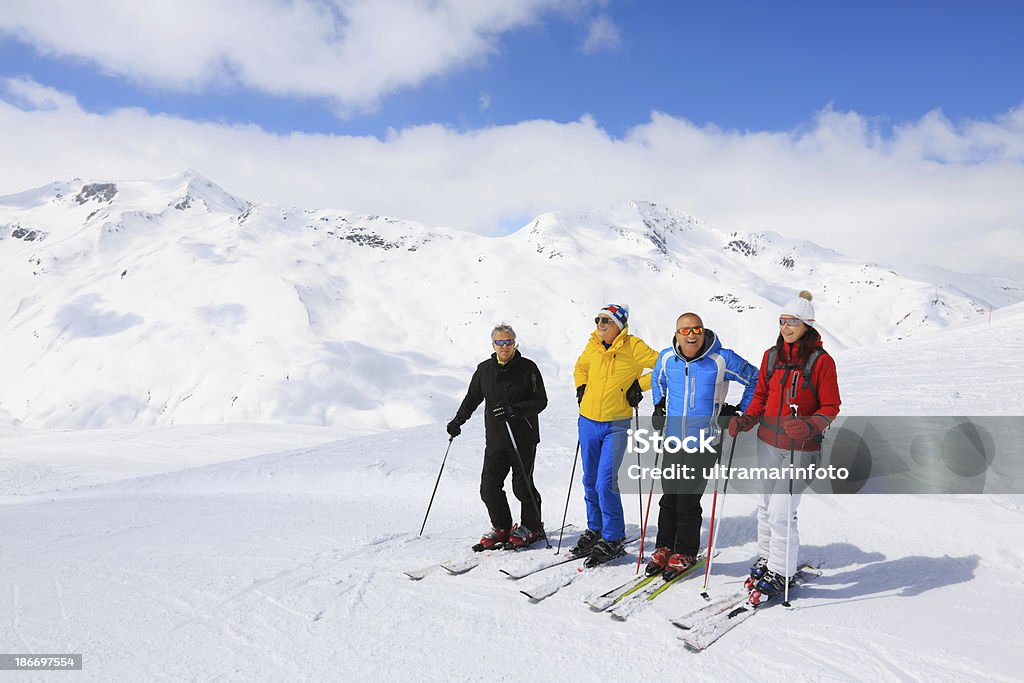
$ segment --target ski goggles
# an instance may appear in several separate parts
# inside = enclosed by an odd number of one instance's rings
[[[511,346],[517,343],[515,340],[507,339],[501,340],[495,340],[492,342],[495,346],[504,347]]]
[[[795,327],[802,323],[803,321],[797,318],[787,319],[779,318],[779,326],[784,326]]]
[[[704,328],[701,326],[694,326],[692,327],[682,327],[677,329],[677,333],[681,335],[686,336],[690,334],[700,335],[704,332]]]

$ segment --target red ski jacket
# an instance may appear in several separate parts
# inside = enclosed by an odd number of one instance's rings
[[[835,363],[831,356],[823,352],[818,356],[807,379],[815,388],[810,387],[804,377],[805,359],[793,357],[799,347],[798,343],[783,343],[783,352],[776,360],[774,368],[768,368],[769,356],[774,347],[767,349],[763,355],[754,396],[745,414],[761,417],[757,435],[759,439],[775,447],[800,451],[815,451],[821,448],[821,434],[839,412],[841,402]],[[797,415],[805,418],[812,431],[808,438],[795,441],[789,438],[784,430],[784,422],[791,415],[790,404],[798,405]],[[817,347],[822,346],[820,339]]]

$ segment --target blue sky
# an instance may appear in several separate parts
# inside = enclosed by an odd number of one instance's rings
[[[938,107],[950,118],[981,117],[1003,112],[1024,100],[1024,3],[892,2],[693,3],[622,0],[594,10],[616,26],[620,43],[586,53],[580,48],[587,31],[586,19],[556,14],[539,23],[502,34],[495,53],[480,61],[384,95],[376,110],[338,117],[324,98],[270,96],[237,84],[219,84],[188,91],[151,84],[141,86],[123,76],[106,73],[87,57],[44,54],[15,33],[0,38],[0,60],[4,76],[26,76],[73,95],[89,110],[102,112],[129,105],[192,119],[254,124],[273,132],[299,131],[383,136],[390,129],[437,122],[463,129],[508,124],[527,119],[573,121],[588,113],[608,132],[618,137],[657,110],[703,124],[749,130],[787,130],[806,122],[810,115],[827,105],[892,122],[913,120]]]
[[[160,177],[191,167],[248,200],[384,214],[488,234],[504,234],[546,211],[598,209],[634,198],[665,203],[725,229],[772,230],[807,239],[870,261],[917,264],[1024,277],[1024,114],[1024,2],[887,2],[666,2],[615,0],[178,0],[173,3],[31,1],[6,2],[0,31],[0,155],[17,161],[0,167],[0,195],[70,177],[105,179]]]

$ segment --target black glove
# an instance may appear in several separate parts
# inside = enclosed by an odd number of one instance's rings
[[[659,432],[663,432],[666,424],[666,412],[665,407],[666,401],[664,397],[655,407],[651,418],[653,427]]]
[[[499,404],[492,408],[491,414],[495,419],[508,420],[515,417],[516,413],[513,407],[509,404]]]
[[[626,391],[626,399],[630,406],[636,408],[644,398],[643,393],[638,380],[634,380],[630,386]]]
[[[456,418],[449,422],[446,427],[447,432],[451,438],[455,438],[461,434],[461,422]]]
[[[727,403],[723,403],[721,407],[719,415],[722,416],[734,416],[739,414],[738,407]]]
[[[576,392],[577,400],[578,404],[581,404],[583,396],[585,392],[586,388],[586,384],[583,384],[577,387]]]

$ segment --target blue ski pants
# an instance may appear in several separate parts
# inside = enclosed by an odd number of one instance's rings
[[[630,419],[600,422],[579,416],[578,429],[583,468],[583,481],[589,529],[600,532],[604,540],[617,541],[625,537],[624,515],[618,485],[618,472],[627,444],[627,431],[630,425]]]

